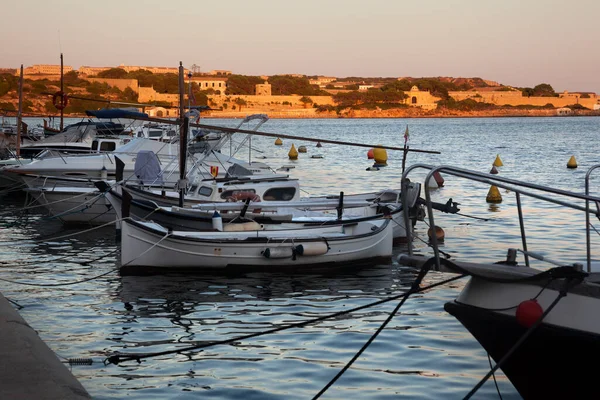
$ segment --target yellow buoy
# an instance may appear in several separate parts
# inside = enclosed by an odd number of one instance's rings
[[[503,164],[499,156],[498,154],[493,164],[493,166],[499,167],[503,166]]]
[[[376,165],[387,165],[387,152],[385,149],[377,147],[373,149],[373,157]]]
[[[277,145],[281,145],[283,144],[281,139],[279,138],[276,139],[274,144]]]
[[[306,146],[302,145],[298,147],[298,152],[301,153],[306,153],[307,151],[307,150]]]
[[[298,152],[295,147],[293,143],[288,154],[289,159],[294,160],[296,160],[298,157]]]
[[[498,203],[502,202],[502,197],[499,190],[496,186],[492,185],[488,193],[486,198],[486,202],[491,203]]]
[[[577,164],[576,160],[574,156],[573,157],[572,155],[567,164],[567,168],[577,168]]]

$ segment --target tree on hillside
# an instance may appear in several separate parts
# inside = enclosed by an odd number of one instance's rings
[[[533,90],[534,96],[550,97],[554,97],[556,94],[554,90],[551,85],[544,83],[534,86]]]
[[[294,95],[309,96],[328,95],[330,94],[322,90],[316,85],[311,85],[307,77],[298,77],[287,75],[276,75],[269,78],[269,82],[271,85],[273,95]]]
[[[230,95],[251,95],[255,94],[255,85],[265,83],[263,78],[256,76],[234,75],[230,75],[227,80],[227,88],[225,94]]]
[[[246,106],[247,104],[247,102],[243,99],[239,97],[235,99],[235,104],[239,106],[239,110],[242,111],[242,106]]]
[[[307,108],[309,104],[312,104],[313,102],[313,101],[310,97],[306,96],[304,96],[300,98],[299,101],[303,103],[305,109],[306,108]]]
[[[19,78],[11,74],[0,74],[0,97],[6,95],[9,91],[14,90],[18,90],[18,82]]]
[[[124,69],[120,68],[111,68],[111,69],[104,71],[98,73],[97,76],[101,78],[110,78],[121,79],[125,78],[128,74]]]

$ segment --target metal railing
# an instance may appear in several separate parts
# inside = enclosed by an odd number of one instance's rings
[[[416,164],[407,168],[402,177],[403,187],[402,193],[405,193],[404,187],[411,172],[417,169],[425,169],[429,171],[424,181],[425,198],[430,227],[434,230],[435,224],[431,198],[430,187],[427,183],[431,180],[436,172],[459,177],[508,190],[515,193],[520,227],[523,250],[526,265],[529,266],[529,261],[523,214],[521,202],[521,195],[523,195],[584,212],[586,216],[586,259],[587,271],[591,273],[590,214],[600,217],[600,197],[589,195],[589,177],[593,170],[600,168],[600,164],[590,168],[586,174],[585,189],[585,194],[578,193],[503,177],[461,168],[449,166],[435,166],[424,164]],[[437,268],[440,269],[438,241],[434,233],[431,237],[431,241]],[[412,255],[412,233],[407,229],[408,249],[409,255]],[[584,207],[572,202],[576,200],[586,201]],[[596,211],[590,210],[590,202],[596,203]],[[554,197],[548,197],[552,195],[564,196],[564,200]],[[408,223],[408,215],[405,211],[405,222]],[[527,189],[538,190],[541,194],[533,192]]]

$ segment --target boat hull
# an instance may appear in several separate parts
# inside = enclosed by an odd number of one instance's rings
[[[116,221],[116,214],[113,207],[103,194],[98,191],[91,190],[87,192],[77,191],[61,190],[61,188],[47,189],[43,188],[25,189],[36,201],[44,206],[53,217],[68,225],[102,225]]]
[[[597,371],[595,367],[591,367],[590,362],[600,355],[600,342],[598,334],[546,324],[542,324],[500,367],[519,393],[525,399],[547,399],[590,398],[591,393],[597,390],[595,382]],[[458,319],[497,363],[501,360],[527,330],[517,322],[515,317],[452,302],[445,304],[445,310]]]
[[[358,224],[342,227],[299,229],[287,231],[217,232],[210,231],[197,233],[190,237],[177,232],[167,235],[167,231],[153,228],[141,223],[126,220],[122,222],[121,243],[121,273],[125,274],[142,272],[182,270],[267,269],[276,269],[315,268],[362,264],[369,265],[380,262],[388,262],[392,253],[392,242],[391,225],[388,219],[378,226],[370,223]],[[292,249],[300,245],[308,248],[313,247],[322,249],[326,245],[327,251],[312,255],[295,253]],[[272,256],[265,256],[267,248]],[[377,227],[373,231],[368,227]],[[275,255],[281,252],[282,256]]]
[[[130,216],[138,220],[144,220],[148,219],[175,230],[200,230],[212,228],[212,214],[214,210],[204,212],[189,210],[182,210],[178,212],[169,212],[157,208],[157,205],[171,207],[176,204],[172,198],[161,196],[151,192],[133,188],[128,188],[128,192],[132,195],[133,199],[129,208]],[[301,220],[305,213],[310,214],[310,201],[308,198],[305,205],[296,207],[279,207],[277,212],[259,214],[267,208],[270,202],[253,203],[249,206],[247,217],[260,223],[297,222],[308,224],[308,219]],[[364,207],[349,208],[344,210],[343,217],[346,221],[376,218],[382,216],[381,211],[376,207],[369,206],[366,199],[375,196],[370,194],[366,195],[347,196],[347,200],[362,201],[366,202]],[[397,208],[390,213],[392,218],[393,244],[405,243],[407,239],[405,218],[401,208]],[[122,204],[122,198],[120,190],[112,190],[106,195],[117,211],[117,220],[121,219],[120,212]],[[314,217],[312,223],[316,224],[323,223],[336,223],[335,207],[332,212],[329,217]],[[237,219],[238,212],[229,214],[221,212],[224,222]],[[314,200],[325,200],[325,198],[314,198]],[[391,203],[392,207],[397,204]],[[306,210],[303,215],[302,209]]]

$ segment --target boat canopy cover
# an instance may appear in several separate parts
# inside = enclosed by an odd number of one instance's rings
[[[138,152],[134,167],[134,172],[141,184],[149,184],[153,183],[158,184],[163,184],[161,172],[160,162],[157,156],[153,151],[146,150],[142,150]]]
[[[137,117],[148,118],[148,114],[140,112],[133,108],[116,108],[112,109],[88,110],[85,111],[88,116],[94,116],[98,118],[106,119],[121,118],[133,118]]]

